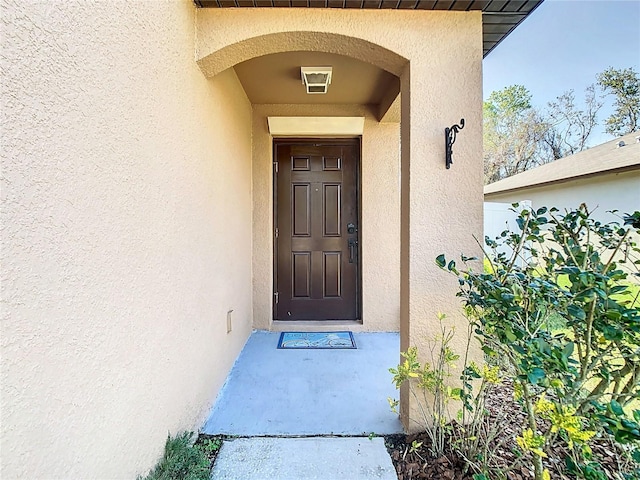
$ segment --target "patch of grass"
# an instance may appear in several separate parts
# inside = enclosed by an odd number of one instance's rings
[[[164,456],[150,473],[145,477],[138,476],[138,480],[208,480],[210,476],[211,463],[204,449],[198,446],[193,445],[193,434],[189,432],[185,432],[173,438],[169,435],[166,442]]]
[[[222,446],[223,442],[223,436],[214,436],[201,433],[196,441],[194,446],[198,448],[203,451],[206,456],[209,460],[212,466]]]

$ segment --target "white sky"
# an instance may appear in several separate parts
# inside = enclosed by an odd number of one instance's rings
[[[611,66],[619,69],[632,67],[640,73],[640,0],[545,0],[532,14],[490,53],[483,63],[484,95],[485,100],[492,91],[516,84],[524,85],[532,94],[534,106],[543,107],[567,90],[574,89],[577,101],[584,99],[584,89],[596,80],[596,74]],[[611,139],[604,131],[603,122],[610,111],[611,98],[599,113],[600,124],[590,139],[590,145],[596,145]]]

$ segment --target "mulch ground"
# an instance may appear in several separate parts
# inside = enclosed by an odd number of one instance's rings
[[[499,433],[490,449],[492,466],[509,480],[525,480],[534,478],[533,471],[526,465],[519,465],[521,455],[515,440],[526,423],[524,414],[513,398],[513,388],[508,384],[503,384],[496,387],[489,397],[487,405],[489,425],[495,426]],[[430,440],[426,433],[411,435],[395,435],[385,436],[385,443],[394,464],[399,480],[423,479],[472,480],[475,472],[465,471],[465,462],[454,452],[450,450],[436,459],[429,452]],[[606,438],[595,438],[590,443],[594,457],[601,465],[609,479],[623,479],[622,473],[630,473],[635,468],[624,461],[620,451]],[[565,465],[566,450],[557,447],[544,461],[544,466],[549,470],[552,479],[575,479],[575,476],[568,474]],[[422,442],[422,446],[412,452],[411,447],[413,441]]]

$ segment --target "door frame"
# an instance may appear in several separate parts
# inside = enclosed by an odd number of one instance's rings
[[[356,178],[357,198],[358,243],[356,289],[356,323],[363,324],[362,307],[362,275],[363,255],[362,240],[363,236],[362,213],[362,136],[354,137],[272,137],[272,177],[271,181],[272,187],[272,266],[273,273],[271,299],[272,309],[271,322],[285,322],[289,320],[276,320],[277,303],[276,294],[278,290],[278,239],[276,233],[278,222],[278,198],[276,170],[277,160],[277,154],[276,145],[283,144],[308,144],[334,146],[346,145],[356,147]],[[323,321],[313,320],[298,320],[306,324],[323,323]],[[355,320],[337,320],[346,323],[353,323]]]

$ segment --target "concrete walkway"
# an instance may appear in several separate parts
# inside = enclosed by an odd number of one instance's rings
[[[373,480],[397,480],[397,475],[386,449],[382,438],[315,438],[255,438],[230,440],[225,442],[215,464],[211,478],[217,480]]]
[[[395,333],[355,333],[354,337],[358,348],[354,350],[277,350],[279,333],[258,331],[251,335],[228,377],[203,428],[202,433],[252,437],[226,441],[215,464],[212,479],[272,479],[351,479],[380,478],[386,480],[396,480],[396,474],[381,438],[368,438],[370,434],[379,435],[398,433],[403,431],[397,416],[390,411],[387,398],[399,396],[392,384],[388,369],[398,364],[399,356],[399,335]],[[335,438],[330,435],[349,436],[358,438]],[[300,436],[315,436],[311,438],[285,438]]]

